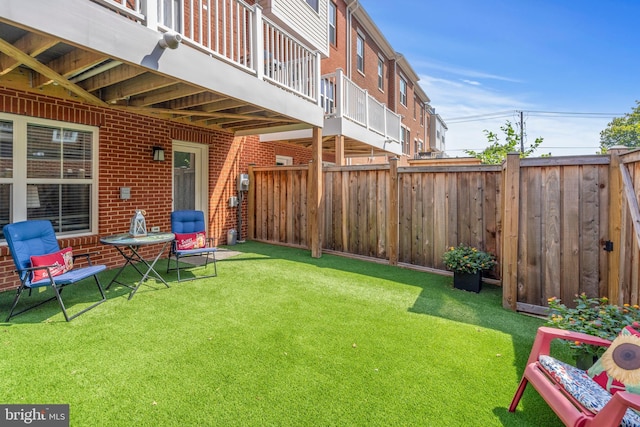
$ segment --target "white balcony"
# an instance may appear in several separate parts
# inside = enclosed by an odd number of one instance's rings
[[[320,96],[320,102],[325,115],[322,133],[324,138],[339,135],[345,137],[345,155],[353,155],[389,154],[402,155],[402,147],[400,143],[401,116],[392,111],[374,98],[348,78],[339,68],[335,73],[323,75],[321,79]],[[260,136],[262,141],[275,141],[279,140],[300,141],[310,138],[311,134],[309,130],[294,131]]]
[[[290,129],[322,125],[322,112],[319,106],[320,80],[320,55],[263,15],[261,7],[238,0],[66,0],[64,9],[49,0],[2,0],[0,6],[0,51],[10,56],[19,64],[53,77],[36,79],[39,89],[53,90],[52,86],[62,86],[86,102],[135,109],[173,119],[196,122],[242,135],[259,133],[269,128]],[[43,44],[36,53],[30,51],[34,39]],[[56,69],[62,64],[73,64],[74,68]],[[0,75],[9,75],[12,69],[2,69]],[[80,66],[77,57],[87,61]],[[162,43],[165,36],[172,43]],[[75,62],[66,60],[71,55]]]

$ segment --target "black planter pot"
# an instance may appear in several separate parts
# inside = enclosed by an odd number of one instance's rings
[[[481,277],[481,271],[474,273],[464,273],[454,272],[454,288],[472,292],[479,293],[481,289],[482,282]]]

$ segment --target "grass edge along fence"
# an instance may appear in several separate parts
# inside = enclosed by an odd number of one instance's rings
[[[518,154],[511,154],[502,165],[420,166],[399,167],[394,159],[387,165],[324,167],[321,175],[322,201],[319,215],[310,215],[307,200],[311,185],[307,166],[265,167],[250,167],[251,183],[248,204],[249,212],[248,239],[308,248],[312,238],[310,221],[316,220],[323,250],[380,260],[388,263],[443,271],[442,254],[447,247],[467,244],[495,254],[499,265],[489,272],[489,277],[499,280],[503,288],[503,307],[538,314],[546,314],[547,299],[555,296],[566,301],[583,292],[590,296],[606,296],[615,303],[640,304],[640,255],[639,250],[640,232],[634,228],[640,223],[636,188],[640,188],[640,151],[614,152],[603,155],[519,159]]]

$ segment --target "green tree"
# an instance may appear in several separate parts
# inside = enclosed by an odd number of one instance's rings
[[[472,150],[465,150],[466,153],[481,160],[485,164],[501,164],[506,158],[508,153],[520,151],[520,136],[515,130],[511,122],[506,120],[506,124],[500,127],[501,131],[505,134],[505,142],[501,143],[499,135],[486,129],[483,131],[489,142],[489,146],[483,150],[479,152]],[[521,158],[530,156],[540,145],[543,141],[543,137],[539,137],[520,154]]]
[[[600,134],[600,145],[602,152],[606,152],[609,147],[620,145],[631,147],[640,147],[640,101],[636,101],[636,107],[630,112],[621,117],[614,118]]]

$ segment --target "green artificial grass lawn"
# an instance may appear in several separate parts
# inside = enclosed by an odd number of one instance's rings
[[[71,426],[461,426],[560,426],[560,421],[529,386],[515,415],[507,411],[526,361],[536,330],[544,321],[507,311],[501,307],[501,288],[485,284],[480,294],[452,289],[452,278],[324,254],[320,259],[312,259],[308,251],[249,242],[231,247],[242,254],[218,262],[218,277],[177,283],[175,273],[166,275],[171,288],[152,281],[128,301],[129,289],[115,285],[106,293],[109,301],[67,323],[54,301],[1,325],[0,342],[0,402],[22,404],[69,403]],[[95,287],[90,283],[68,287],[63,294],[71,314],[96,297]],[[0,313],[6,317],[14,292],[0,293]],[[105,286],[116,271],[110,270],[101,276]],[[126,270],[125,280],[136,281],[135,271]],[[165,261],[159,261],[159,271],[164,272]]]

